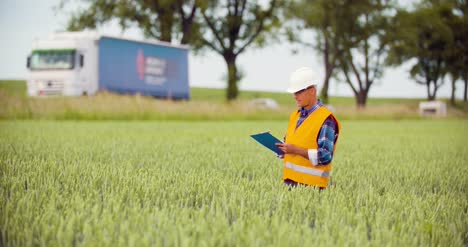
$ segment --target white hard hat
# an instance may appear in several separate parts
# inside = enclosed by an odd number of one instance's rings
[[[294,93],[307,88],[311,86],[316,86],[318,82],[318,78],[316,74],[311,68],[305,67],[301,67],[295,71],[291,74],[289,82],[290,84],[288,90],[287,88],[287,92],[292,93]]]

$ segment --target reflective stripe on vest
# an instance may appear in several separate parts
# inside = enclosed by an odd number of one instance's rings
[[[294,171],[297,172],[310,175],[321,177],[326,178],[324,177],[329,177],[329,172],[311,168],[306,167],[293,164],[294,163],[286,162],[285,165],[285,167]]]

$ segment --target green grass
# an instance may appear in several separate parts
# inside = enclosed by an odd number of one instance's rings
[[[439,120],[415,121],[342,121],[342,130],[334,160],[332,175],[334,186],[320,193],[312,188],[300,187],[290,191],[281,182],[282,162],[247,136],[268,129],[276,136],[282,136],[288,122],[284,121],[189,122],[185,121],[0,121],[0,214],[1,246],[264,246],[465,246],[468,240],[468,171],[467,120],[443,121]]]
[[[11,95],[22,96],[26,96],[26,82],[22,80],[0,80],[0,90],[2,90],[6,92],[7,94]]]
[[[107,93],[100,93],[94,96],[74,97],[52,97],[46,98],[26,97],[26,89],[24,81],[0,81],[0,119],[20,119],[77,120],[224,120],[281,120],[287,118],[292,110],[296,109],[295,102],[290,94],[284,93],[241,91],[238,99],[231,102],[225,102],[225,89],[190,88],[192,99],[188,101],[172,101],[135,95],[119,95]],[[379,99],[369,98],[366,109],[356,109],[354,97],[330,97],[330,104],[334,107],[336,116],[341,119],[421,119],[418,115],[418,106],[420,99]],[[458,103],[456,107],[448,106],[448,118],[468,118],[468,103]],[[277,101],[279,105],[279,109],[266,109],[261,106],[252,105],[250,100],[260,98],[271,98]]]
[[[272,92],[248,91],[241,91],[239,94],[239,100],[250,100],[260,98],[271,98],[278,102],[278,104],[283,105],[288,105],[295,104],[295,102],[292,95],[288,93]],[[226,93],[224,89],[195,88],[191,88],[192,98],[194,100],[206,100],[216,102],[222,102],[225,98]],[[369,105],[374,106],[394,104],[413,104],[417,105],[422,99],[394,98],[369,98],[368,101]],[[329,103],[335,106],[344,106],[355,105],[355,99],[352,97],[343,97],[331,96]]]

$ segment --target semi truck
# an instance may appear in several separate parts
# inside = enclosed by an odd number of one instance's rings
[[[32,46],[32,50],[27,59],[27,66],[29,70],[27,81],[27,95],[32,96],[43,96],[56,95],[69,96],[92,95],[100,91],[106,91],[123,94],[138,94],[159,97],[178,99],[190,99],[190,93],[188,75],[188,48],[184,46],[178,46],[163,42],[153,41],[134,40],[125,38],[101,35],[95,32],[61,32],[52,34],[45,38],[35,39]]]

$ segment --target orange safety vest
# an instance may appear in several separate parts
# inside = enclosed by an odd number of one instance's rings
[[[300,111],[294,111],[290,116],[285,142],[306,149],[317,149],[318,145],[316,141],[323,123],[330,115],[334,117],[337,123],[337,131],[339,134],[340,124],[331,111],[330,111],[325,107],[321,106],[309,115],[300,126],[296,130],[296,125],[300,115]],[[331,170],[332,164],[313,166],[309,159],[307,159],[300,155],[292,154],[285,154],[284,159],[283,180],[289,179],[299,183],[321,187],[327,187],[329,175]],[[336,142],[334,146],[334,152],[336,149]]]

